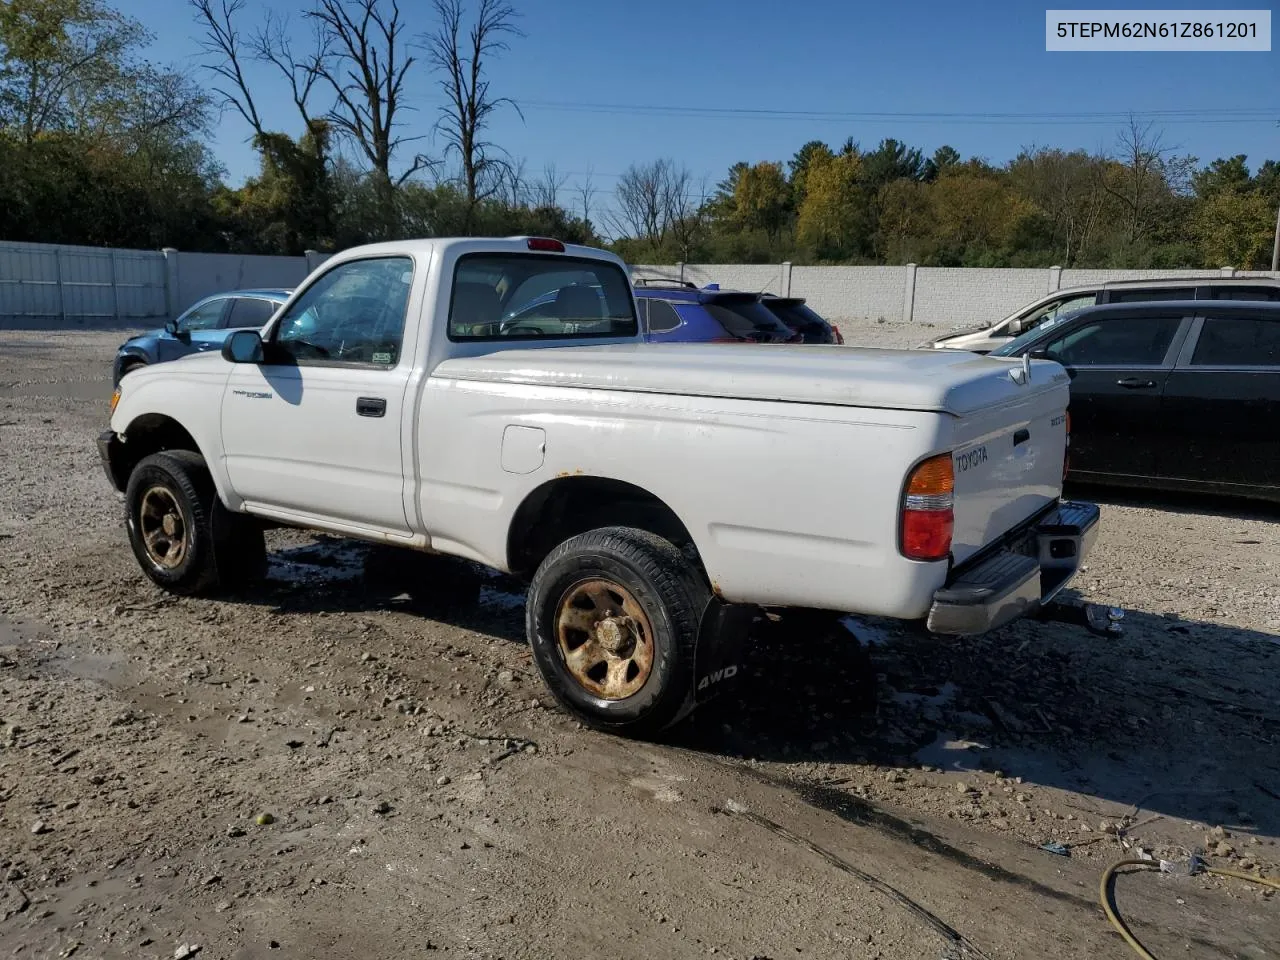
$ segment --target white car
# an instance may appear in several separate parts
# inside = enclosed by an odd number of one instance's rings
[[[747,624],[763,606],[925,619],[935,633],[976,634],[1035,610],[1071,579],[1097,531],[1098,507],[1059,499],[1067,441],[1068,376],[1053,362],[978,358],[970,354],[829,347],[643,343],[624,263],[609,253],[542,238],[411,240],[356,248],[335,256],[312,274],[262,331],[237,331],[220,352],[193,356],[130,375],[114,397],[111,427],[98,441],[107,476],[125,498],[128,537],[143,571],[164,589],[189,593],[228,587],[265,571],[263,525],[282,524],[469,559],[528,579],[527,631],[540,672],[560,703],[596,727],[646,736],[678,720],[739,670]],[[523,307],[554,290],[553,308],[529,320]]]
[[[1202,300],[1241,300],[1280,301],[1280,280],[1269,278],[1244,278],[1204,277],[1194,278],[1109,281],[1103,284],[1059,290],[1031,302],[995,324],[945,334],[921,344],[920,348],[958,349],[984,354],[1003,346],[1019,335],[1029,332],[1046,321],[1058,321],[1083,308],[1106,303],[1132,303],[1153,301]]]

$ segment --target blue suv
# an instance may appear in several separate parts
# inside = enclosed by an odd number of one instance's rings
[[[789,327],[762,303],[761,296],[756,293],[720,290],[717,284],[699,288],[691,282],[642,280],[634,281],[634,289],[645,339],[652,342],[722,342],[801,343],[805,337]]]
[[[113,365],[113,386],[118,386],[123,376],[145,365],[174,360],[186,355],[211,349],[220,349],[227,336],[236,328],[262,328],[293,291],[283,288],[236,291],[214,295],[200,300],[163,328],[151,331],[129,339],[118,349]]]

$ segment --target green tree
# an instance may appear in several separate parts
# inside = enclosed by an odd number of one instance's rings
[[[1246,269],[1265,269],[1269,266],[1276,212],[1268,199],[1260,191],[1225,188],[1214,190],[1209,197],[1198,205],[1191,219],[1192,230],[1208,266],[1234,266]]]
[[[772,162],[762,162],[740,171],[734,190],[733,201],[734,218],[739,225],[750,230],[762,230],[768,239],[770,251],[776,248],[779,236],[791,213],[790,190],[780,163]]]
[[[862,170],[861,158],[853,151],[828,158],[819,154],[811,158],[805,176],[806,190],[797,218],[797,239],[822,260],[842,260],[854,256],[859,248],[865,224],[865,212],[859,187]]]

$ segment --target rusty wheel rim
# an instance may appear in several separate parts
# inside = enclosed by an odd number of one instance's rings
[[[593,579],[575,584],[565,591],[556,607],[556,630],[559,649],[569,673],[584,690],[598,698],[612,701],[623,700],[640,692],[651,674],[654,660],[653,630],[648,617],[632,593],[612,580]]]
[[[153,486],[145,492],[141,501],[139,521],[140,532],[145,551],[153,564],[164,569],[173,569],[181,565],[187,553],[187,529],[177,498],[167,487]]]

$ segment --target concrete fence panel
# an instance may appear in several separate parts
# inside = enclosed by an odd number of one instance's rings
[[[897,322],[903,319],[904,306],[909,294],[910,271],[903,267],[884,267],[794,266],[792,270],[791,295],[805,298],[815,311],[833,321],[863,319]]]

